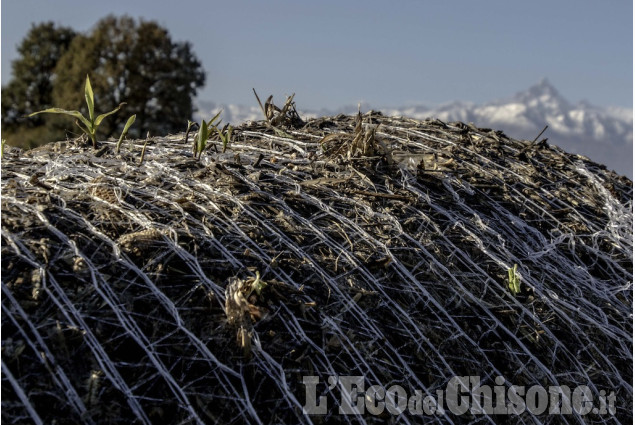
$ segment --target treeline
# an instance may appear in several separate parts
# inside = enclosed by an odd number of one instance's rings
[[[192,99],[205,81],[205,73],[189,42],[173,42],[167,30],[153,21],[136,20],[127,16],[121,17],[108,16],[98,22],[92,31],[87,34],[78,33],[71,28],[58,26],[51,22],[34,25],[18,48],[19,58],[12,63],[13,78],[2,90],[2,138],[12,145],[24,147],[34,147],[48,142],[76,136],[81,133],[68,117],[46,114],[25,118],[28,114],[52,107],[84,111],[84,85],[87,74],[90,78],[98,107],[102,111],[112,110],[122,102],[127,102],[120,113],[122,119],[104,120],[99,129],[98,138],[107,138],[121,132],[127,116],[136,114],[136,121],[129,134],[133,137],[145,136],[148,131],[152,134],[162,135],[183,130],[193,112]]]

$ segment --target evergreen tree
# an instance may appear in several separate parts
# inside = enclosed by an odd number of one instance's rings
[[[137,21],[127,16],[119,18],[108,16],[100,21],[89,35],[77,35],[55,69],[57,76],[53,91],[53,102],[55,106],[67,109],[78,109],[84,102],[83,85],[87,74],[90,78],[95,96],[96,110],[100,112],[112,110],[123,101],[127,104],[118,116],[137,114],[136,122],[129,132],[134,136],[145,136],[147,130],[156,135],[161,135],[182,130],[193,111],[192,98],[205,81],[205,75],[200,63],[193,53],[189,43],[174,43],[166,29],[151,21]],[[121,130],[126,120],[111,119],[103,122],[100,128],[101,137],[113,136]]]

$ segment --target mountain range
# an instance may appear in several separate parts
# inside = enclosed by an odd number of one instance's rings
[[[556,145],[569,152],[583,155],[633,179],[633,110],[628,108],[595,106],[585,101],[571,103],[560,94],[546,78],[537,84],[508,98],[495,100],[480,104],[458,101],[435,106],[416,104],[397,107],[379,107],[362,103],[362,111],[379,110],[385,115],[410,117],[415,119],[438,118],[444,122],[460,121],[503,131],[509,136],[517,139],[532,140],[548,125],[541,138],[548,138],[548,143]],[[218,105],[211,101],[197,100],[195,119],[200,122],[201,118],[209,118],[221,110],[224,122],[238,123],[250,120],[262,120],[262,113],[259,106],[229,105]],[[298,111],[303,118],[357,113],[358,105],[348,105],[336,109],[304,110],[299,104]]]

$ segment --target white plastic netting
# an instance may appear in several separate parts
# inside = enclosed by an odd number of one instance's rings
[[[275,131],[261,122],[237,127],[227,153],[220,153],[220,143],[212,140],[199,161],[191,158],[191,142],[182,135],[150,138],[142,164],[138,155],[144,141],[135,141],[116,156],[112,140],[97,152],[68,141],[27,152],[12,150],[2,161],[2,418],[13,423],[254,423],[419,423],[422,419],[404,412],[401,416],[338,415],[339,395],[326,387],[329,376],[362,375],[367,385],[396,385],[434,395],[454,376],[479,375],[485,384],[504,376],[506,385],[587,385],[596,397],[604,390],[616,392],[615,415],[553,416],[525,412],[518,416],[429,416],[426,421],[442,423],[620,423],[632,418],[632,182],[582,157],[569,155],[551,146],[510,139],[502,133],[463,124],[390,118],[369,112],[361,124],[355,117],[341,116],[311,120],[304,126]],[[327,415],[306,416],[304,376],[319,376],[318,395],[328,396]],[[507,285],[507,272],[516,263],[521,277],[521,293],[513,295]]]

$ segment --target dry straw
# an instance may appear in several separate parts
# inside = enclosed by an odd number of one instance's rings
[[[630,421],[632,394],[632,182],[580,156],[569,155],[550,145],[510,139],[501,133],[467,124],[390,118],[377,113],[327,117],[301,122],[290,98],[283,108],[275,108],[270,97],[262,107],[267,120],[236,126],[223,154],[220,138],[211,139],[198,159],[192,158],[192,134],[143,139],[116,156],[116,141],[105,141],[101,155],[70,140],[26,152],[15,150],[5,153],[2,164],[2,300],[3,419],[15,422],[63,423],[385,423],[385,416],[337,416],[337,401],[330,394],[328,416],[304,417],[302,375],[317,375],[323,384],[330,375],[363,375],[368,384],[399,385],[435,394],[454,375],[480,375],[486,384],[499,375],[516,385],[588,385],[596,398],[601,390],[616,391],[617,416],[567,417],[569,423]],[[526,412],[519,417],[454,417],[453,421],[536,423],[553,420]],[[517,290],[510,291],[508,269],[522,277]],[[418,423],[420,419],[405,415],[399,423]],[[144,161],[139,163],[140,147],[147,143]],[[433,415],[428,421],[441,423],[449,419]]]

